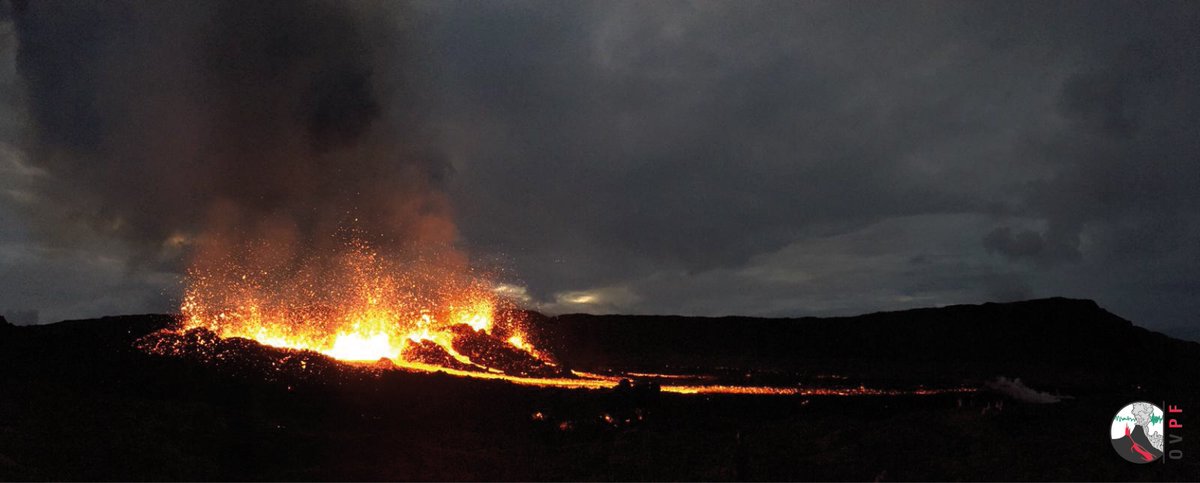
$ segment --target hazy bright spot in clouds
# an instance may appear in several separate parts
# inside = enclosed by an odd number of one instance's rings
[[[538,300],[531,297],[527,299],[527,307],[549,314],[586,313],[600,314],[607,313],[629,313],[636,304],[640,298],[631,287],[621,285],[581,290],[564,291],[552,294],[551,298],[547,300]]]
[[[498,283],[492,288],[493,292],[503,297],[520,304],[527,304],[532,301],[527,288],[523,286],[505,283]]]

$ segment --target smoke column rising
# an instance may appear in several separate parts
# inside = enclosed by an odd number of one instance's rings
[[[9,14],[15,22],[19,46],[17,62],[31,122],[25,148],[31,161],[48,173],[35,188],[39,201],[30,207],[34,228],[55,240],[68,240],[78,232],[94,231],[126,241],[140,254],[135,263],[175,264],[190,250],[194,267],[213,257],[236,257],[243,266],[266,270],[285,269],[344,245],[347,226],[356,236],[393,253],[437,252],[439,261],[462,267],[462,256],[450,248],[457,236],[447,199],[440,187],[450,167],[428,147],[422,92],[427,92],[405,23],[413,20],[395,4],[301,1],[210,2],[104,2],[13,2]]]

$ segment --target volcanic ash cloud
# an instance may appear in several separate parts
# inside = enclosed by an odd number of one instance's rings
[[[491,314],[494,301],[487,285],[468,269],[465,256],[453,248],[457,233],[442,185],[450,168],[430,147],[423,93],[428,91],[409,26],[418,20],[396,3],[258,1],[252,2],[120,2],[18,3],[6,14],[17,32],[18,62],[29,119],[25,150],[32,162],[46,173],[35,186],[39,202],[29,206],[32,223],[48,239],[66,242],[81,233],[96,233],[126,241],[138,254],[133,264],[161,264],[178,271],[188,263],[183,311],[194,323],[239,336],[270,334],[332,342],[340,332],[400,338],[414,331],[442,330],[463,314]]]
[[[32,161],[49,173],[36,187],[40,201],[31,214],[67,222],[35,224],[49,236],[63,238],[83,229],[125,239],[151,261],[178,247],[197,245],[200,258],[208,251],[242,252],[256,263],[277,267],[345,244],[345,229],[385,250],[449,245],[457,237],[448,202],[440,186],[449,168],[428,146],[418,62],[411,54],[410,16],[392,3],[268,2],[163,3],[128,2],[62,3],[34,2],[9,11],[18,36],[18,62],[30,124],[26,149]]]

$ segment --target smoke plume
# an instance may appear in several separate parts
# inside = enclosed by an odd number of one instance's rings
[[[447,200],[440,188],[449,166],[428,148],[423,80],[410,29],[413,19],[396,5],[313,1],[107,2],[14,2],[10,9],[19,41],[18,62],[30,122],[26,150],[31,161],[49,173],[39,181],[31,215],[42,221],[32,225],[60,241],[86,230],[120,238],[136,249],[142,263],[178,263],[189,252],[202,262],[209,254],[235,255],[261,269],[285,267],[344,243],[344,231],[389,250],[450,246],[457,237]]]

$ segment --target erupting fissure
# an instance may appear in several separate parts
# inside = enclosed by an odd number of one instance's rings
[[[900,391],[857,388],[815,388],[720,385],[714,376],[640,373],[599,373],[568,369],[557,364],[547,351],[539,349],[523,315],[486,280],[459,265],[436,263],[420,257],[413,263],[400,263],[381,255],[364,242],[352,241],[336,256],[324,258],[277,258],[286,262],[271,261],[271,249],[261,249],[239,258],[219,251],[198,258],[189,273],[182,307],[182,324],[141,345],[155,353],[181,353],[225,339],[241,338],[277,348],[315,352],[343,362],[376,364],[382,360],[400,370],[444,373],[456,376],[509,381],[514,384],[581,389],[615,388],[628,380],[652,381],[664,392],[687,394],[781,394],[846,396],[850,395],[925,394],[965,391],[961,389]]]
[[[314,351],[342,361],[374,362],[385,358],[399,366],[424,369],[431,364],[438,365],[439,354],[466,368],[496,372],[504,371],[475,360],[456,348],[456,341],[464,337],[493,340],[544,365],[553,365],[530,345],[520,321],[511,316],[496,321],[497,306],[502,303],[482,278],[437,272],[437,267],[421,261],[403,265],[387,260],[362,241],[354,241],[335,260],[299,264],[298,268],[273,272],[228,259],[198,264],[189,271],[187,288],[181,308],[184,320],[182,330],[205,329],[222,338],[240,337],[273,347]]]

